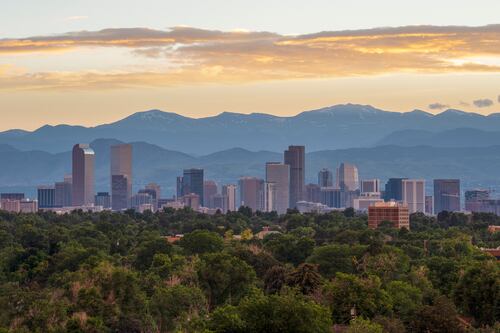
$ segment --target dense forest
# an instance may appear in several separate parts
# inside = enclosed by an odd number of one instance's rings
[[[475,332],[500,332],[500,266],[496,259],[479,249],[500,247],[500,232],[488,233],[488,225],[500,225],[500,217],[488,214],[441,213],[437,218],[416,214],[411,216],[411,230],[397,230],[384,223],[377,231],[367,228],[367,216],[355,213],[352,209],[326,214],[301,214],[292,210],[282,217],[272,213],[254,213],[246,207],[237,212],[209,216],[192,211],[167,209],[161,212],[89,213],[78,211],[63,216],[51,213],[25,214],[0,213],[0,332],[250,332]],[[184,234],[177,242],[166,236]],[[270,231],[263,237],[262,231],[266,226]]]

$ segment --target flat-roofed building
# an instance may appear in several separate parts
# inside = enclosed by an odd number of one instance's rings
[[[266,182],[274,184],[273,189],[275,192],[275,196],[273,200],[272,206],[267,207],[268,211],[275,211],[279,214],[285,214],[290,206],[289,207],[290,199],[289,201],[290,189],[290,166],[286,164],[277,162],[267,162],[266,165]]]
[[[254,177],[243,177],[239,179],[239,183],[240,199],[241,203],[240,206],[245,206],[250,208],[254,211],[265,211],[265,183],[263,179]]]
[[[425,213],[425,180],[419,179],[403,179],[402,182],[402,202],[408,206],[409,213],[411,214],[419,212]]]
[[[374,204],[368,208],[368,224],[369,228],[376,229],[383,222],[391,222],[394,227],[399,229],[402,228],[410,229],[409,220],[409,214],[408,207],[404,204],[393,201],[389,202],[379,202]]]
[[[461,211],[461,206],[460,183],[460,179],[434,179],[434,211],[436,215],[443,211],[447,211],[452,212],[457,211]]]
[[[72,156],[72,180],[73,184],[72,189],[72,200],[73,206],[90,206],[94,204],[94,197],[95,193],[94,189],[95,185],[94,171],[95,155],[94,151],[86,144],[77,144],[73,147]]]

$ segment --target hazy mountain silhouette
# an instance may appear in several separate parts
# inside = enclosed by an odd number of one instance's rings
[[[500,186],[500,146],[469,148],[443,148],[424,146],[413,147],[381,146],[380,147],[317,151],[308,153],[306,161],[306,174],[308,182],[316,182],[318,170],[325,167],[333,170],[340,162],[349,162],[358,165],[361,178],[377,177],[384,180],[390,177],[405,177],[430,179],[443,177],[450,178],[462,178],[463,188],[491,186],[496,187]],[[176,176],[181,175],[184,168],[201,167],[205,169],[205,178],[216,180],[219,184],[236,182],[239,177],[248,175],[264,177],[264,166],[266,161],[282,161],[282,153],[263,151],[254,152],[239,148],[234,148],[203,156],[194,157],[180,152],[164,149],[158,146],[142,142],[133,142],[133,157],[134,191],[149,182],[156,182],[160,184],[165,194],[174,194]],[[40,151],[21,151],[8,146],[0,146],[2,157],[2,172],[0,176],[1,191],[19,189],[33,195],[36,185],[49,184],[62,179],[65,173],[71,173],[71,152],[67,152],[54,154]],[[109,146],[121,142],[114,139],[100,139],[90,143],[96,153],[96,190],[109,191]]]
[[[13,130],[0,133],[0,144],[7,144],[22,150],[41,150],[53,153],[68,151],[76,142],[90,142],[98,138],[107,137],[128,142],[141,141],[151,143],[166,149],[204,155],[237,147],[253,151],[267,150],[280,152],[290,144],[305,144],[309,151],[373,146],[380,143],[391,143],[387,136],[394,132],[411,130],[426,131],[434,133],[461,128],[477,129],[483,131],[497,131],[500,127],[500,113],[487,116],[455,110],[448,110],[436,116],[419,110],[404,113],[383,111],[370,106],[346,104],[301,113],[291,117],[279,117],[271,115],[255,113],[249,115],[225,112],[216,116],[196,119],[157,110],[139,112],[113,123],[92,127],[62,125],[54,126],[46,125],[32,132]],[[464,142],[472,138],[470,133],[465,133]],[[434,145],[439,144],[429,139],[426,144]]]
[[[428,145],[438,147],[483,147],[500,144],[500,131],[487,131],[471,128],[458,128],[439,132],[434,132],[422,130],[405,130],[393,132],[376,143],[379,145],[396,144],[400,146],[409,146]]]

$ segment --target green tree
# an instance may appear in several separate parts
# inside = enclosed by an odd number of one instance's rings
[[[346,332],[349,333],[383,333],[383,328],[380,324],[371,322],[370,320],[362,318],[363,317],[358,317],[350,322],[350,324]]]
[[[333,244],[331,245],[327,245],[315,248],[311,256],[307,260],[307,262],[319,265],[319,272],[327,278],[334,277],[337,272],[350,273],[355,273],[355,263],[363,254],[366,248],[365,246],[360,246],[338,245]]]
[[[160,287],[155,290],[151,300],[150,306],[151,312],[158,328],[158,332],[168,332],[173,331],[184,323],[203,315],[206,311],[207,305],[202,291],[197,288],[180,285],[170,287]]]
[[[424,305],[416,315],[410,326],[410,332],[425,333],[431,332],[434,333],[459,333],[464,332],[458,320],[458,314],[454,305],[446,296],[441,296],[436,299],[432,305]]]
[[[237,304],[240,299],[246,294],[253,285],[256,277],[253,269],[246,263],[240,259],[225,253],[215,253],[204,255],[199,263],[197,267],[197,273],[200,285],[205,292],[209,303],[212,308],[223,303],[227,302],[231,304]]]
[[[350,322],[351,316],[351,311],[355,311],[360,316],[367,318],[372,318],[376,315],[384,315],[390,313],[392,309],[392,305],[391,300],[387,292],[382,289],[381,283],[379,278],[375,276],[369,276],[365,278],[360,278],[354,275],[341,273],[337,273],[335,278],[328,284],[325,287],[324,293],[327,301],[331,308],[334,323],[343,324]]]
[[[304,263],[299,265],[296,269],[289,273],[286,279],[287,284],[292,287],[298,287],[301,292],[306,295],[314,293],[321,285],[321,276],[319,275],[317,265],[306,263]]]
[[[265,248],[271,252],[275,258],[283,262],[291,263],[297,265],[304,262],[307,257],[312,253],[315,243],[310,237],[299,237],[289,234],[278,234],[266,237],[265,241]]]
[[[460,279],[454,292],[455,303],[468,315],[473,316],[479,325],[491,325],[500,320],[500,269],[498,263],[491,261],[485,261],[470,267]]]
[[[222,237],[216,233],[204,230],[196,230],[186,235],[179,241],[179,245],[189,254],[201,254],[219,252],[223,249],[224,245],[224,241]]]
[[[393,310],[396,315],[404,321],[409,322],[422,305],[422,294],[421,290],[413,286],[408,283],[401,281],[391,281],[385,288],[390,297],[392,301],[393,306]]]
[[[250,333],[280,333],[284,332],[293,333],[321,333],[331,332],[331,326],[330,315],[328,309],[300,295],[290,292],[280,294],[276,294],[267,296],[261,295],[256,295],[243,299],[241,303],[236,307],[228,306],[222,307],[215,311],[211,318],[210,325],[213,331],[223,333],[245,332]]]

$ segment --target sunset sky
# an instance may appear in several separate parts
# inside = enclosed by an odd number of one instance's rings
[[[82,0],[15,0],[0,3],[0,131],[12,128],[34,129],[45,124],[79,124],[88,126],[117,120],[134,112],[155,108],[194,117],[204,117],[226,111],[246,113],[263,112],[278,115],[293,115],[302,111],[342,103],[368,104],[392,111],[410,111],[418,108],[434,113],[453,108],[485,114],[500,112],[500,0],[453,1],[449,0],[408,2],[391,0],[339,1],[329,0],[289,1],[187,0],[182,1]]]

